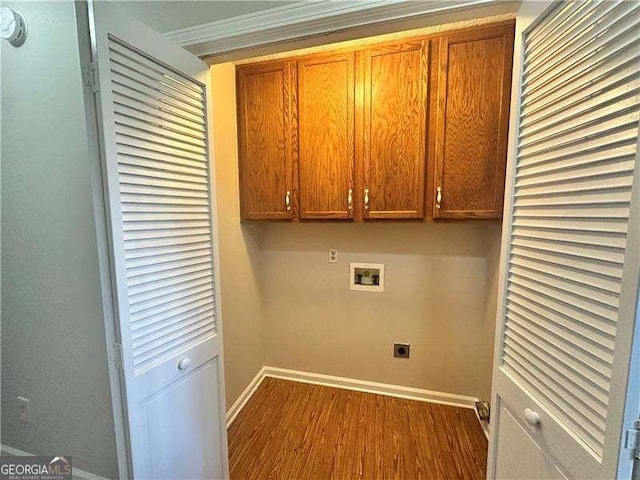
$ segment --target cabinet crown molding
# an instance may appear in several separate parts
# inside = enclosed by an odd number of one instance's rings
[[[324,0],[300,1],[287,5],[168,32],[164,35],[174,42],[201,57],[283,41],[384,22],[401,20],[422,15],[447,12],[500,3],[500,0],[429,0],[421,1],[399,0],[338,1]]]

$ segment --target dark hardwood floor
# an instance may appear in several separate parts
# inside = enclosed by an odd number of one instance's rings
[[[267,479],[460,479],[467,480],[484,479],[487,455],[487,441],[473,410],[281,380],[267,377],[229,428],[230,480]]]

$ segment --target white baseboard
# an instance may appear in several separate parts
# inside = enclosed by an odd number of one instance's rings
[[[357,391],[406,399],[447,405],[475,410],[475,404],[479,399],[472,397],[395,385],[379,383],[354,379],[280,368],[264,366],[256,375],[228,411],[226,417],[227,429],[231,425],[265,378],[268,377]]]
[[[265,371],[266,367],[263,367],[255,376],[229,409],[226,414],[226,425],[228,429],[237,416],[265,378]]]
[[[420,401],[454,406],[458,407],[475,409],[475,403],[478,399],[473,397],[414,388],[347,378],[272,367],[267,366],[263,368],[265,377],[270,377],[339,388]]]
[[[74,480],[108,480],[107,478],[96,475],[79,469],[72,466],[72,476]],[[0,454],[4,455],[13,456],[35,456],[32,454],[24,451],[2,444],[0,446]]]

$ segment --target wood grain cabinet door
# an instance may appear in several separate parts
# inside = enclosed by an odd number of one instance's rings
[[[432,192],[435,218],[500,218],[502,214],[506,161],[514,30],[511,24],[440,38],[436,55],[438,67],[438,96],[436,116],[435,183]]]
[[[299,144],[298,155],[300,210],[300,219],[353,219],[354,132],[354,53],[345,53],[336,55],[305,58],[298,61],[299,123]]]
[[[363,133],[362,144],[363,182],[361,189],[364,219],[419,219],[424,217],[425,187],[425,153],[427,98],[427,56],[428,44],[424,40],[363,50],[360,58],[363,90]]]
[[[247,66],[237,67],[238,130],[240,193],[240,207],[242,220],[284,220],[293,218],[296,210],[293,177],[293,157],[292,138],[295,127],[295,62],[274,62],[267,65]]]

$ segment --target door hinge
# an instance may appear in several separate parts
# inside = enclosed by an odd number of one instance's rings
[[[122,345],[119,343],[114,343],[111,347],[109,352],[111,360],[117,369],[123,369],[123,356]]]
[[[92,93],[95,93],[99,91],[97,69],[97,62],[91,62],[83,72],[84,80],[84,84],[90,88]]]
[[[625,445],[625,449],[632,450],[635,458],[640,460],[640,432],[637,428],[635,429],[627,430],[626,432]]]

